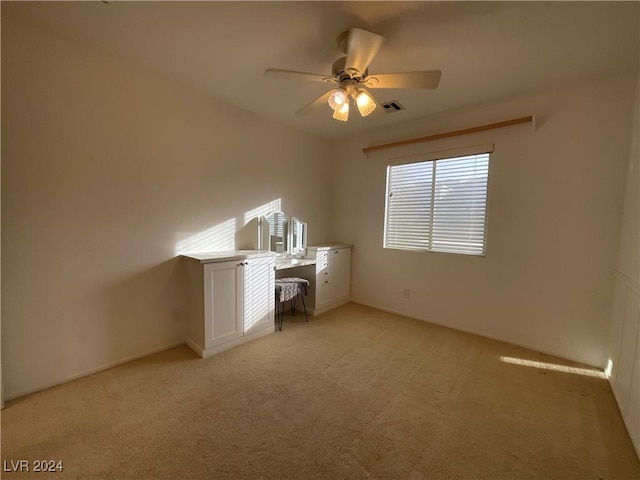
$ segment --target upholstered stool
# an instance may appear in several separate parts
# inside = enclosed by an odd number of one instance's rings
[[[282,326],[285,308],[284,303],[291,300],[291,307],[292,315],[295,315],[295,303],[298,296],[302,299],[306,322],[308,322],[308,317],[306,309],[306,305],[304,299],[308,292],[309,281],[305,279],[296,277],[285,277],[287,278],[276,279],[275,283],[276,303],[276,314],[279,330],[282,331]]]

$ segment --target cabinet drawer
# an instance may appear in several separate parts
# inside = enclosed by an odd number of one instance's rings
[[[350,264],[350,249],[334,249],[336,250],[318,251],[316,255],[316,271],[319,272],[328,268],[349,268]]]
[[[329,263],[328,252],[326,251],[321,251],[316,253],[316,272],[319,273],[325,270],[330,267]]]
[[[331,302],[335,296],[336,288],[336,283],[332,280],[319,280],[317,284],[316,291],[316,301],[317,305],[321,305],[328,302]]]
[[[322,283],[323,280],[328,280],[334,278],[335,274],[335,270],[332,268],[324,268],[326,269],[317,272],[316,275],[316,279],[318,283]]]

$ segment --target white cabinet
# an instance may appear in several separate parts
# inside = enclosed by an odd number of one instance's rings
[[[311,281],[311,309],[313,314],[317,315],[338,306],[349,302],[350,298],[351,247],[344,245],[336,245],[334,246],[321,246],[309,247],[307,256],[316,259],[315,276]]]
[[[274,331],[274,301],[275,259],[271,256],[225,261],[219,261],[203,264],[190,261],[187,266],[188,293],[189,297],[187,335],[186,343],[203,358]]]
[[[242,313],[243,269],[242,262],[230,262],[204,264],[204,340],[202,347],[207,349],[239,337],[243,336],[243,322]]]

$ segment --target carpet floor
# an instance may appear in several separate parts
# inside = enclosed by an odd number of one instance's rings
[[[303,314],[285,318],[284,330],[201,361],[185,346],[172,349],[9,402],[2,414],[2,478],[149,479],[591,479],[595,480],[640,479],[640,466],[607,382],[597,370],[532,351],[351,303],[305,323]],[[63,461],[63,471],[48,474],[33,473],[34,460]],[[17,460],[28,460],[30,472],[7,472]]]

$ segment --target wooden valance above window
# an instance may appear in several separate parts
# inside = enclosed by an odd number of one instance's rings
[[[535,124],[535,120],[534,116],[527,116],[500,122],[474,127],[448,132],[400,141],[372,146],[363,148],[362,150],[365,154],[374,151],[394,147],[423,142],[462,135],[511,126],[514,125],[532,122]]]

